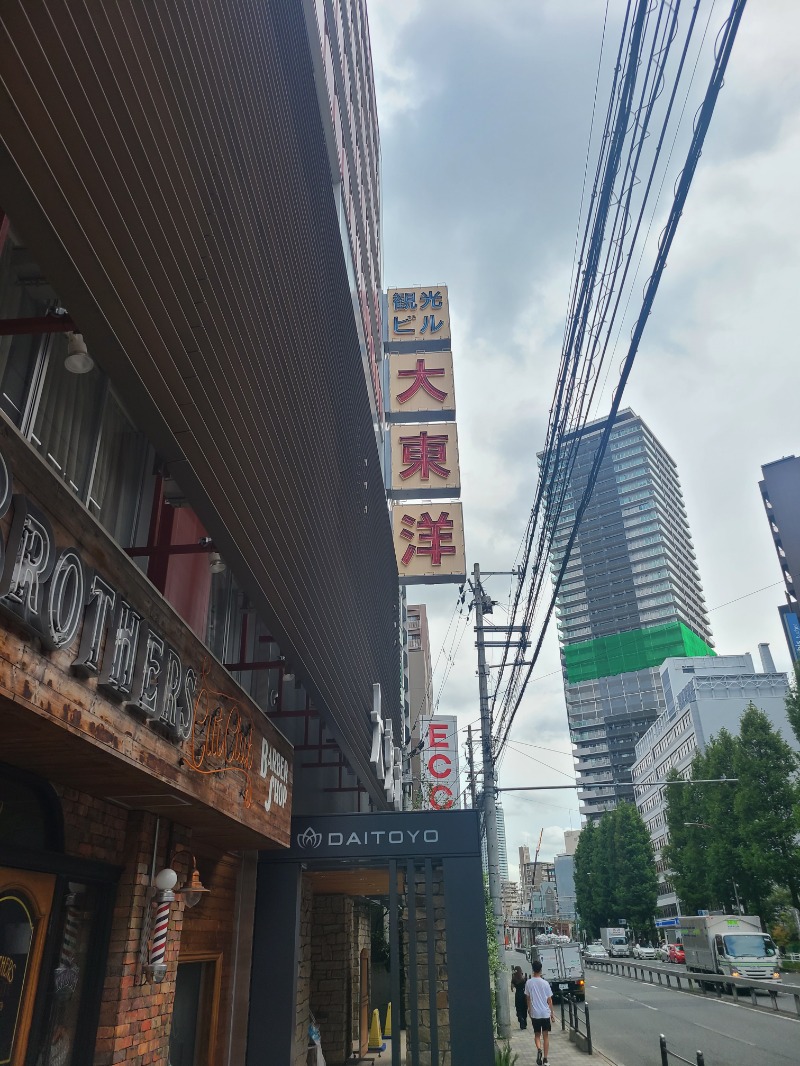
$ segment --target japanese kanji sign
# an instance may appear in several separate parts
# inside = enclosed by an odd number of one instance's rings
[[[459,497],[460,493],[460,479],[457,428],[454,422],[444,423],[427,423],[393,424],[391,428],[391,464],[392,476],[391,495],[396,498],[417,499],[434,499]]]
[[[389,360],[389,419],[395,421],[437,420],[453,420],[456,411],[453,371],[453,357],[450,351],[417,351],[392,355]]]
[[[447,286],[424,286],[415,288],[397,288],[388,290],[388,344],[393,348],[408,344],[419,344],[429,348],[437,346],[449,349],[451,336]]]
[[[429,503],[420,505],[401,504],[393,506],[393,532],[400,582],[404,584],[426,584],[464,581],[466,571],[462,508],[460,503]]]

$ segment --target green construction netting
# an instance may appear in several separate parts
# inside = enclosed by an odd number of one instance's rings
[[[680,622],[673,622],[568,645],[563,648],[568,682],[572,683],[659,666],[669,657],[707,656],[717,654],[702,639]]]

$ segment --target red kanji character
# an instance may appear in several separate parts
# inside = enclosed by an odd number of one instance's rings
[[[434,521],[428,512],[424,512],[416,522],[420,544],[409,544],[402,558],[403,565],[408,565],[415,554],[430,556],[432,566],[441,566],[442,556],[456,555],[456,547],[452,544],[453,532],[453,522],[448,518],[449,512],[440,512],[438,519]],[[408,515],[404,515],[402,521],[403,526],[415,527],[414,519]],[[399,536],[407,540],[413,540],[413,535],[409,529],[402,529]]]
[[[448,438],[448,434],[428,436],[427,431],[421,431],[418,436],[400,438],[402,449],[402,464],[410,464],[400,472],[400,479],[405,480],[419,472],[421,480],[428,482],[431,470],[442,478],[449,478],[450,470],[441,464],[447,461],[446,453]]]
[[[440,403],[444,401],[448,394],[434,386],[429,379],[435,376],[445,376],[445,368],[426,368],[424,358],[416,360],[416,368],[412,370],[398,370],[398,377],[411,377],[415,379],[405,391],[397,396],[398,403],[405,403],[417,393],[420,388],[432,398]]]

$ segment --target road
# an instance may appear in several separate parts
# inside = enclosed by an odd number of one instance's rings
[[[591,970],[587,974],[587,1001],[590,1007],[592,1035],[597,1047],[621,1066],[660,1066],[659,1034],[666,1034],[669,1049],[692,1061],[698,1048],[704,1052],[706,1066],[752,1066],[756,1062],[771,1066],[797,1066],[800,1021],[786,1014],[770,1014],[735,1005],[727,999],[705,998]]]

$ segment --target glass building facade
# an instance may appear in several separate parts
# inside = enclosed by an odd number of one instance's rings
[[[628,409],[618,414],[594,489],[573,547],[557,601],[556,611],[568,716],[580,789],[581,814],[595,818],[624,798],[633,800],[630,772],[636,742],[665,707],[658,669],[667,657],[715,654],[676,465],[640,417]],[[564,491],[564,503],[552,542],[551,567],[554,578],[559,573],[577,509],[586,487],[605,423],[602,419],[569,436],[551,492]]]

